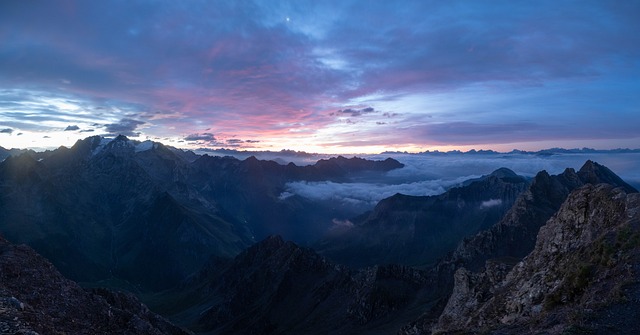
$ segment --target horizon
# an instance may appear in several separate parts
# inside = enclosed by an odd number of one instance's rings
[[[638,147],[640,118],[640,19],[640,3],[572,2],[542,1],[531,3],[454,1],[445,3],[417,1],[386,3],[362,1],[263,1],[178,3],[170,1],[81,2],[72,0],[61,3],[4,2],[0,6],[0,34],[5,42],[0,47],[0,147],[44,150],[71,145],[92,134],[112,136],[121,134],[138,141],[151,140],[187,150],[201,148],[275,152],[289,150],[329,155],[378,154],[387,151],[403,152],[492,150],[497,152],[536,151],[552,148],[591,148],[603,150]]]
[[[287,149],[275,150],[249,150],[245,149],[220,147],[216,148],[201,147],[193,148],[184,148],[178,147],[165,143],[148,139],[144,140],[134,138],[130,138],[124,135],[119,134],[115,136],[93,135],[79,139],[71,145],[61,145],[56,147],[40,148],[8,148],[0,145],[0,148],[7,150],[31,150],[38,152],[53,151],[62,147],[71,148],[79,142],[94,137],[99,137],[111,141],[115,140],[118,136],[123,136],[130,141],[140,143],[149,141],[155,143],[159,143],[185,152],[190,151],[198,155],[202,155],[210,153],[227,153],[243,155],[252,154],[272,154],[321,156],[326,157],[349,156],[357,157],[360,156],[372,156],[388,154],[393,155],[410,155],[433,154],[481,154],[485,153],[506,154],[518,153],[529,154],[534,154],[548,152],[561,151],[554,154],[563,153],[590,154],[591,153],[635,153],[640,152],[640,148],[621,147],[609,149],[601,149],[586,147],[577,148],[551,147],[535,150],[529,150],[513,149],[509,151],[500,151],[489,149],[480,149],[472,148],[468,150],[464,150],[454,149],[446,151],[434,150],[429,150],[413,152],[405,151],[387,151],[368,153],[361,152],[331,153],[311,152]]]

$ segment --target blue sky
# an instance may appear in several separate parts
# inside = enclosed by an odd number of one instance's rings
[[[126,135],[139,140],[152,139],[182,147],[218,147],[275,150],[286,149],[338,153],[377,152],[387,150],[469,149],[530,150],[552,147],[638,148],[640,140],[640,1],[36,1],[0,1],[0,145],[6,147],[58,147],[91,135]]]

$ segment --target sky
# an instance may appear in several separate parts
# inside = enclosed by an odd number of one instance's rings
[[[0,146],[38,149],[72,145],[76,140],[94,135],[113,136],[120,134],[139,140],[150,139],[183,148],[209,147],[275,151],[286,149],[324,153],[373,153],[389,150],[410,151],[488,149],[507,151],[512,149],[535,150],[553,147],[640,148],[640,1],[348,1],[172,1],[74,1],[0,0]]]

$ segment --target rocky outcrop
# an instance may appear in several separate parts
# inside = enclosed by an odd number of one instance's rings
[[[553,217],[540,229],[534,250],[505,275],[505,266],[488,264],[483,272],[474,274],[460,268],[456,273],[453,293],[438,323],[434,329],[435,333],[445,333],[475,330],[502,332],[534,333],[542,331],[553,334],[576,330],[598,333],[607,329],[607,333],[628,334],[635,332],[640,324],[637,317],[640,310],[638,305],[640,269],[640,193],[627,194],[624,189],[605,184],[594,185],[588,184],[572,193]],[[615,317],[610,317],[613,310],[626,313]]]
[[[315,249],[325,256],[339,263],[357,267],[394,263],[409,265],[419,265],[432,264],[453,250],[460,240],[481,230],[486,229],[498,222],[518,197],[528,187],[528,180],[503,167],[484,177],[473,181],[461,187],[455,187],[440,195],[432,196],[410,196],[398,194],[380,201],[372,212],[361,221],[355,220],[352,228],[335,232],[315,245]]]
[[[460,243],[451,256],[444,259],[440,266],[455,268],[463,266],[471,270],[477,270],[484,266],[485,261],[493,258],[510,257],[521,258],[531,252],[535,244],[537,234],[539,229],[559,208],[571,191],[588,183],[594,184],[605,183],[621,187],[627,192],[632,193],[637,191],[604,166],[588,160],[577,173],[573,169],[569,168],[559,175],[549,175],[546,171],[542,171],[537,174],[530,186],[516,201],[512,207],[496,225],[470,238],[466,238]]]
[[[138,334],[190,334],[173,325],[163,318],[151,312],[133,296],[129,294],[112,292],[107,290],[87,291],[61,275],[53,265],[30,248],[24,245],[14,246],[0,237],[0,333],[5,334]]]

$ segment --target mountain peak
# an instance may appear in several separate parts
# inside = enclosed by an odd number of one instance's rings
[[[129,141],[128,137],[124,136],[126,135],[119,134],[113,141]]]
[[[613,185],[621,186],[628,193],[634,193],[638,192],[637,190],[625,182],[618,176],[608,168],[595,162],[591,160],[587,160],[585,163],[577,173],[581,180],[586,183],[596,184],[603,183],[607,183]]]
[[[510,169],[503,167],[500,168],[492,172],[488,177],[495,177],[504,181],[511,182],[522,182],[526,180],[525,178],[517,174],[513,171]]]

